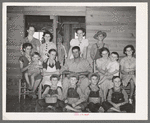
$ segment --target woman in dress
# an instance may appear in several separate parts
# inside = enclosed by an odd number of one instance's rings
[[[130,81],[131,86],[129,87],[131,87],[130,90],[131,88],[130,92],[129,103],[132,103],[133,95],[135,87],[135,78],[136,64],[136,60],[134,56],[135,50],[133,46],[131,45],[127,45],[124,49],[124,51],[123,51],[126,56],[127,57],[122,58],[120,62],[121,70],[121,74],[123,85],[124,86],[126,87]]]
[[[51,49],[56,49],[56,47],[55,43],[52,42],[53,36],[49,31],[47,31],[43,33],[43,38],[42,43],[40,47],[40,54],[42,57],[42,61],[43,61],[48,58],[48,51]]]
[[[24,74],[28,71],[28,69],[30,66],[31,58],[31,54],[33,47],[31,43],[24,43],[22,47],[23,53],[23,55],[19,57],[20,71],[21,69],[22,75],[22,79],[26,79],[25,78]],[[34,93],[41,80],[42,76],[40,74],[36,76],[35,75],[35,80],[33,88],[33,91]],[[30,83],[27,83],[28,90],[30,88],[32,88]]]
[[[51,85],[50,78],[52,74],[59,74],[59,71],[61,67],[59,61],[56,61],[56,59],[57,51],[54,49],[50,49],[48,52],[48,58],[44,60],[46,61],[43,62],[43,78],[42,83],[43,87],[45,85]],[[61,86],[61,82],[57,83]]]
[[[96,60],[96,64],[98,71],[100,75],[100,80],[103,79],[104,76],[108,76],[104,74],[108,73],[107,72],[107,65],[109,64],[110,60],[109,56],[110,54],[109,50],[108,49],[104,47],[103,49],[102,47],[100,54],[101,56],[102,57]],[[106,100],[106,98],[108,90],[109,89],[113,87],[113,85],[111,81],[111,80],[106,79],[103,83],[98,83],[100,88],[103,90],[104,94],[104,100]]]
[[[78,38],[76,39],[72,39],[70,42],[70,49],[68,55],[68,59],[69,59],[73,58],[72,51],[72,47],[77,46],[81,47],[80,48],[81,53],[81,57],[82,57],[86,59],[87,57],[88,44],[89,45],[88,39],[84,39],[83,37],[85,36],[85,29],[81,28],[77,28],[76,31]]]

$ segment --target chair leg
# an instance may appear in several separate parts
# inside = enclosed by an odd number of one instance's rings
[[[19,79],[19,103],[20,103],[21,91],[21,79]]]

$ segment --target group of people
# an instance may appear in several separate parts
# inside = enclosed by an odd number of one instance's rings
[[[83,38],[85,34],[85,30],[82,28],[78,28],[76,31],[78,38],[70,40],[70,49],[68,55],[62,43],[62,37],[58,35],[57,42],[57,47],[52,41],[53,35],[47,31],[43,33],[43,37],[42,44],[36,39],[33,36],[35,28],[31,26],[27,29],[28,35],[25,39],[21,47],[22,56],[19,58],[20,66],[23,77],[26,81],[29,89],[34,93],[40,83],[42,83],[43,88],[42,93],[42,99],[37,100],[36,110],[39,111],[44,108],[50,108],[56,111],[56,110],[63,111],[67,110],[72,111],[79,112],[88,110],[90,112],[107,112],[108,110],[118,112],[123,112],[121,111],[129,112],[133,112],[133,104],[132,106],[133,95],[135,88],[135,71],[136,67],[134,54],[136,49],[131,45],[127,45],[123,51],[126,56],[120,60],[118,52],[112,52],[110,53],[108,45],[104,43],[104,39],[108,36],[104,31],[99,31],[95,34],[93,38],[97,40],[97,43],[93,44],[91,48],[90,55],[93,61],[94,67],[96,68],[93,72],[93,66],[90,65],[87,59],[87,52],[89,43],[88,40]],[[45,98],[49,95],[52,96],[57,97],[57,102],[53,104],[45,102]],[[124,88],[128,85],[129,81],[131,86],[129,98]]]

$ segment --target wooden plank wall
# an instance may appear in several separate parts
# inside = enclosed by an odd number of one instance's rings
[[[7,94],[12,95],[17,95],[18,93],[18,86],[19,78],[21,78],[21,72],[20,74],[19,64],[18,60],[21,55],[20,50],[20,43],[24,36],[24,18],[23,14],[9,14],[8,12],[7,17]]]
[[[86,38],[89,39],[90,44],[89,48],[89,52],[93,43],[96,43],[96,41],[93,37],[96,32],[100,30],[105,31],[107,34],[107,36],[104,41],[109,45],[109,47],[110,51],[114,51],[118,52],[120,56],[124,56],[123,52],[123,48],[127,45],[130,44],[134,46],[135,46],[136,34],[136,8],[134,7],[86,7]],[[91,63],[91,59],[88,52],[88,58]]]

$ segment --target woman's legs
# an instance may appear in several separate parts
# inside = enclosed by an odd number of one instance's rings
[[[27,72],[24,74],[25,78],[25,79],[29,87],[27,88],[31,89],[31,85],[29,79],[29,74]]]

